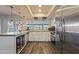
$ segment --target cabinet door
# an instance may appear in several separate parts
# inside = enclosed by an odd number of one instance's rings
[[[43,32],[43,31],[38,32],[40,31],[36,31],[34,32],[30,32],[29,35],[29,41],[51,41],[50,36],[50,32],[46,31]]]

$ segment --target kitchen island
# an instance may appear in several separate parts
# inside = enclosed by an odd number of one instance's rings
[[[27,38],[28,32],[17,33],[13,32],[14,33],[0,33],[0,54],[16,54],[20,53],[27,43]]]

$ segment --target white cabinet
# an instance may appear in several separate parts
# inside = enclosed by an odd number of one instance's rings
[[[51,41],[50,38],[50,32],[48,31],[31,31],[29,34],[29,41]]]
[[[14,53],[12,54],[16,53],[16,37],[14,36],[0,36],[0,54],[11,54]]]

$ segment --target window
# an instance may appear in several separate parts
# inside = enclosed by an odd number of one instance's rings
[[[28,21],[27,28],[28,26],[30,30],[47,30],[48,28],[48,24],[49,26],[48,21],[30,21],[29,23]]]

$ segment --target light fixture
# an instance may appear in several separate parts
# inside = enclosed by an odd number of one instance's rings
[[[23,16],[23,19],[25,19],[25,16]]]
[[[42,12],[42,10],[40,9],[38,9],[38,12]]]
[[[11,21],[13,21],[12,16],[13,16],[12,13],[13,6],[10,6],[11,10],[11,16],[10,14]]]
[[[42,5],[38,5],[38,7],[42,7]]]

